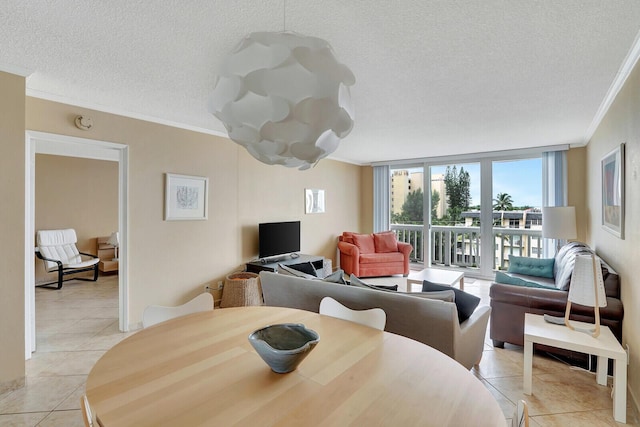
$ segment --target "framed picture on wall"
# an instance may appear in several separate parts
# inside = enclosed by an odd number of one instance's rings
[[[624,142],[617,147],[602,158],[601,164],[602,182],[602,224],[603,228],[621,239],[624,239],[624,209],[625,205],[624,200]]]
[[[204,177],[191,176],[166,173],[165,184],[165,221],[182,220],[206,220],[208,215],[208,178]]]
[[[308,214],[325,213],[325,191],[321,189],[305,189],[305,212]]]

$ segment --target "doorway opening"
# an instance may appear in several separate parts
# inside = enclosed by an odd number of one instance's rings
[[[25,198],[25,334],[25,359],[31,359],[31,353],[36,350],[35,297],[35,259],[33,251],[34,247],[35,223],[35,164],[36,154],[44,154],[118,162],[118,214],[119,248],[118,305],[119,329],[124,332],[128,331],[128,212],[127,204],[128,196],[128,147],[122,144],[33,131],[26,131]]]

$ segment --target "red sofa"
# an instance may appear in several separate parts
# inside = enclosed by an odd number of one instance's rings
[[[406,277],[409,273],[409,255],[413,249],[411,244],[396,241],[395,232],[387,231],[373,234],[361,234],[350,232],[344,232],[339,238],[338,247],[340,254],[340,266],[348,276],[352,274],[358,277],[365,277],[388,276],[400,273]]]

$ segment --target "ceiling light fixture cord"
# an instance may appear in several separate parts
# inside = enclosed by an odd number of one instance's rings
[[[283,0],[283,31],[286,31],[286,0]]]

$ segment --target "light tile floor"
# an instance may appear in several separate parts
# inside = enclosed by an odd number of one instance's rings
[[[36,296],[37,350],[26,366],[27,374],[26,387],[0,395],[0,426],[57,426],[66,427],[83,426],[79,401],[84,392],[86,378],[92,366],[104,352],[129,335],[118,331],[118,289],[117,276],[101,276],[98,282],[69,281],[60,291],[37,288]],[[597,385],[594,374],[574,369],[555,359],[536,354],[534,358],[534,395],[528,396],[522,393],[523,348],[507,345],[506,349],[493,349],[487,333],[484,355],[479,366],[471,371],[494,395],[509,422],[514,410],[514,403],[521,398],[528,402],[532,426],[617,426],[612,416],[611,388]],[[489,304],[489,281],[469,279],[465,283],[465,290],[482,298],[481,304]],[[401,289],[406,289],[406,281],[402,276],[369,280],[373,282],[397,283]],[[636,414],[629,408],[627,425],[639,425]]]
[[[533,395],[523,395],[523,348],[506,344],[504,349],[494,348],[489,337],[489,328],[487,328],[484,352],[480,365],[471,371],[489,390],[499,403],[510,425],[516,402],[522,399],[528,403],[531,426],[574,426],[578,427],[601,426],[625,426],[613,419],[613,402],[611,398],[612,378],[609,376],[608,387],[597,385],[594,373],[573,368],[561,361],[542,353],[535,353],[533,361]],[[481,297],[481,305],[489,305],[489,281],[477,279],[465,279],[465,291]],[[400,290],[406,290],[406,280],[398,275],[388,278],[363,279],[367,282],[376,283],[397,284]],[[631,398],[628,394],[627,425],[640,425],[637,414],[632,410]],[[418,291],[418,287],[414,285],[413,292]]]
[[[72,281],[66,282],[60,291],[36,287],[36,352],[32,354],[32,359],[26,362],[26,384],[23,388],[0,395],[0,426],[58,426],[63,427],[84,426],[80,409],[80,399],[84,392],[87,375],[95,363],[107,350],[130,334],[121,333],[118,329],[118,277],[113,276],[100,276],[98,282]]]

